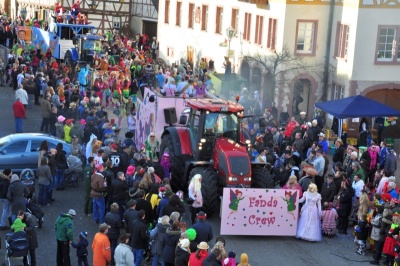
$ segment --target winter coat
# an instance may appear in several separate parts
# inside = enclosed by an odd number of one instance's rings
[[[134,221],[138,219],[138,211],[130,208],[130,209],[127,210],[124,215],[125,225],[126,232],[130,232],[131,231],[131,227]]]
[[[7,176],[2,173],[0,173],[0,199],[6,199],[7,197],[8,188],[10,184],[10,180]]]
[[[50,184],[52,180],[52,176],[50,168],[48,165],[43,165],[39,166],[37,171],[38,179],[38,183],[39,185],[43,185],[47,186],[50,185]]]
[[[339,199],[339,204],[338,215],[343,217],[348,216],[350,215],[352,206],[352,198],[354,194],[354,192],[353,188],[350,188],[343,190],[340,192],[339,193],[340,198]]]
[[[13,113],[15,118],[26,118],[26,114],[25,109],[22,103],[17,101],[13,104]]]
[[[70,143],[71,143],[72,139],[70,135],[70,131],[72,127],[71,126],[66,124],[65,126],[64,124],[64,138],[65,142]]]
[[[379,241],[380,241],[384,242],[388,233],[388,232],[391,227],[392,221],[388,218],[390,217],[383,217],[382,220],[381,228],[379,233],[380,235]]]
[[[62,241],[73,241],[74,224],[72,218],[73,217],[69,214],[63,213],[57,218],[55,225],[56,237],[57,240]]]
[[[127,184],[119,178],[117,178],[111,182],[111,191],[110,189],[111,196],[113,201],[123,201],[127,198],[128,194],[128,190],[129,188]]]
[[[186,250],[185,250],[178,246],[176,249],[175,256],[175,266],[187,266],[188,264],[190,253]]]
[[[28,237],[29,243],[29,249],[34,249],[38,248],[38,241],[36,232],[35,228],[37,223],[36,222],[36,217],[33,217],[32,214],[26,212],[23,221],[26,224],[25,231]]]
[[[88,244],[88,240],[85,238],[81,236],[79,236],[79,241],[76,243],[72,242],[71,245],[72,247],[77,249],[76,254],[77,257],[86,257],[88,254],[88,249],[87,251]]]
[[[166,215],[169,216],[170,216],[172,212],[178,212],[182,215],[185,211],[183,204],[182,205],[181,201],[179,205],[172,205],[170,201],[168,203],[163,210],[162,216]]]
[[[120,217],[118,212],[114,212],[110,211],[105,216],[105,223],[109,225],[112,228],[109,228],[107,235],[109,238],[110,239],[118,239],[120,234],[120,229],[123,228],[123,224]]]
[[[386,157],[385,162],[384,169],[388,171],[389,173],[388,177],[389,176],[390,176],[394,175],[394,174],[397,169],[397,161],[396,157],[393,153],[388,153]]]
[[[118,266],[129,266],[134,265],[134,258],[132,250],[132,248],[128,245],[124,243],[120,243],[116,248],[114,253],[114,257],[115,265]]]
[[[359,220],[355,230],[356,231],[356,235],[358,240],[363,240],[363,241],[367,240],[368,236],[368,222],[365,220]]]
[[[221,264],[220,260],[217,259],[213,253],[210,253],[208,257],[203,261],[202,266],[220,266]]]
[[[21,103],[24,105],[28,105],[28,96],[27,91],[22,88],[20,88],[15,91],[15,99],[20,98]]]
[[[81,124],[73,124],[75,125],[71,128],[70,133],[69,132],[71,139],[74,136],[78,136],[79,140],[79,143],[83,143],[83,139],[84,135],[83,130],[80,125]]]
[[[138,218],[133,224],[131,228],[131,236],[132,240],[131,245],[133,249],[147,249],[149,244],[149,236],[147,232],[147,226],[145,220]]]
[[[192,253],[189,258],[189,265],[192,266],[202,266],[203,261],[207,258],[209,254],[208,253],[206,250],[201,250],[199,256],[200,254],[200,256],[199,260],[196,256],[196,252],[192,252]]]
[[[7,195],[7,199],[10,200],[12,212],[12,214],[17,215],[18,211],[21,210],[25,212],[26,210],[25,202],[25,198],[30,194],[30,192],[26,185],[25,185],[20,181],[22,180],[16,180],[9,185]]]
[[[380,232],[382,225],[382,220],[383,216],[382,214],[378,214],[372,219],[371,223],[372,227],[371,234],[371,239],[376,240],[374,241],[379,241],[380,237]]]
[[[173,230],[170,228],[168,228],[161,242],[161,246],[163,249],[162,257],[164,261],[165,262],[173,264],[175,261],[175,249],[179,241],[180,236],[182,232],[178,229],[179,230]]]
[[[104,234],[100,232],[95,235],[92,245],[93,255],[93,265],[100,266],[106,266],[108,262],[109,264],[111,261],[111,253],[110,242],[107,236],[107,235]]]
[[[162,240],[164,239],[166,230],[168,229],[169,225],[164,225],[160,223],[158,223],[154,229],[150,232],[150,237],[153,241],[152,247],[151,248],[151,252],[160,256],[161,256],[163,252],[163,248],[161,245]]]
[[[137,202],[136,207],[135,209],[139,211],[139,210],[143,210],[145,211],[145,215],[146,223],[154,222],[153,221],[153,214],[152,207],[150,202],[144,199],[138,199]]]
[[[64,124],[59,122],[58,121],[55,125],[56,129],[56,137],[60,139],[64,139]]]
[[[241,253],[240,262],[238,265],[239,266],[251,266],[248,262],[248,255],[244,253],[242,255]]]
[[[66,153],[63,149],[61,152],[56,154],[54,158],[54,160],[56,168],[60,169],[64,169],[65,170],[68,166],[67,164]]]
[[[333,156],[332,159],[333,163],[339,162],[343,163],[346,152],[346,151],[343,145],[340,145],[335,151]]]
[[[42,100],[41,103],[41,107],[40,105],[41,110],[41,114],[43,118],[50,118],[51,110],[51,103],[47,100]]]
[[[336,187],[334,182],[333,182],[329,184],[326,182],[325,181],[322,187],[321,194],[322,199],[321,200],[322,205],[325,202],[333,202],[333,200],[336,194]]]
[[[103,192],[107,191],[106,190],[106,188],[104,185],[104,181],[105,181],[104,177],[101,173],[97,172],[98,173],[93,174],[91,180],[91,188],[90,197],[95,198],[100,198],[104,197]]]
[[[211,224],[207,223],[203,220],[200,220],[191,227],[197,231],[196,238],[193,241],[199,244],[201,242],[207,242],[207,243],[213,239],[213,232]]]
[[[165,197],[161,199],[156,209],[156,214],[158,219],[159,218],[163,216],[164,208],[168,205],[169,199],[168,197]]]

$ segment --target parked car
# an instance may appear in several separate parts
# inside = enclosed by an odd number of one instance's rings
[[[0,171],[7,169],[12,169],[12,171],[20,173],[23,169],[29,168],[36,171],[38,164],[39,149],[42,141],[46,140],[48,143],[49,149],[55,149],[58,143],[62,143],[64,151],[68,154],[70,153],[70,145],[64,141],[50,135],[43,134],[39,133],[24,133],[20,134],[13,134],[0,138]]]

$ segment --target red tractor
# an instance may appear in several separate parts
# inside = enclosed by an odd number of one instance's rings
[[[201,174],[202,180],[203,208],[210,216],[214,213],[218,205],[218,196],[222,194],[222,188],[227,186],[232,187],[246,187],[269,188],[275,187],[269,171],[265,168],[265,164],[251,163],[249,155],[250,141],[245,141],[241,133],[241,124],[244,108],[238,103],[216,99],[192,99],[185,102],[191,109],[188,116],[182,115],[179,122],[182,126],[169,126],[162,132],[160,151],[162,155],[167,148],[172,162],[171,173],[171,185],[174,190],[181,190],[186,192],[190,179],[197,174]]]

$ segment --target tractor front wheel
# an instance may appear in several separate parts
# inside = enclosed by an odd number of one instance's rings
[[[218,200],[217,202],[218,196],[217,189],[217,180],[218,176],[214,169],[210,167],[197,167],[192,169],[190,173],[190,181],[194,175],[199,174],[202,176],[201,191],[202,192],[203,204],[202,208],[209,218],[215,213],[217,208]]]
[[[272,178],[270,173],[267,169],[263,168],[259,168],[253,167],[252,172],[252,181],[251,183],[253,188],[274,188],[275,186],[273,178]]]

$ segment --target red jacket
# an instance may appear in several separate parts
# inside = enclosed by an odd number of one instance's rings
[[[14,117],[17,118],[26,118],[26,116],[25,109],[23,105],[20,101],[16,101],[13,105]]]

